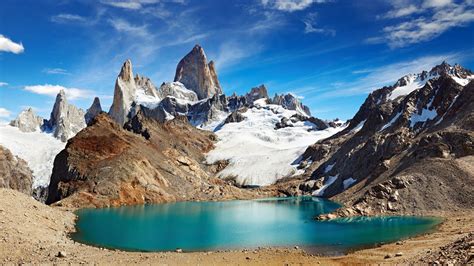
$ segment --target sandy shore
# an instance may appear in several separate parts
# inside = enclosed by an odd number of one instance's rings
[[[354,252],[344,256],[332,257],[323,257],[309,254],[303,250],[292,248],[264,248],[253,250],[244,250],[182,253],[172,252],[157,252],[150,253],[109,250],[93,247],[77,243],[68,238],[68,233],[74,230],[75,215],[70,211],[46,206],[21,193],[12,190],[0,189],[0,264],[42,263],[53,264],[89,264],[93,263],[104,264],[129,264],[133,263],[144,264],[177,265],[237,265],[241,264],[258,265],[311,265],[320,264],[329,265],[353,263],[400,263],[417,262],[439,252],[440,248],[467,236],[474,229],[474,211],[462,211],[454,213],[429,213],[446,219],[434,233],[420,236],[400,242]],[[57,256],[60,251],[64,256]],[[384,258],[389,254],[391,258]],[[395,256],[397,252],[400,256]]]

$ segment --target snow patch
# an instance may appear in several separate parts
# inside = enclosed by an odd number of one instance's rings
[[[34,132],[26,133],[19,130],[18,128],[7,125],[0,125],[0,144],[10,150],[13,154],[26,161],[33,172],[34,179],[33,182],[33,188],[40,187],[45,187],[49,185],[51,175],[53,167],[54,159],[59,152],[64,149],[66,143],[56,138],[51,134],[42,132]]]
[[[422,122],[424,123],[429,120],[433,120],[437,115],[437,111],[433,108],[431,111],[430,108],[432,107],[432,103],[434,99],[434,95],[433,97],[426,107],[422,109],[420,114],[414,113],[410,118],[410,127],[413,128],[418,122]]]
[[[398,119],[402,113],[401,111],[399,112],[386,124],[378,131],[380,132],[393,125]]]
[[[344,190],[345,190],[351,186],[356,182],[357,182],[357,180],[352,178],[352,177],[349,178],[344,180],[343,183]]]
[[[332,170],[335,164],[334,162],[333,164],[327,165],[325,168],[324,173],[327,173]]]
[[[259,99],[254,102],[255,107],[249,109],[243,114],[247,119],[238,123],[232,123],[224,124],[215,131],[219,140],[216,144],[216,148],[207,154],[207,163],[213,163],[219,160],[229,160],[230,164],[218,174],[220,178],[234,177],[238,185],[271,185],[281,178],[291,176],[297,172],[297,165],[293,163],[301,156],[308,146],[313,144],[317,141],[328,137],[340,131],[344,127],[333,128],[317,131],[313,130],[314,125],[300,121],[294,123],[292,127],[288,127],[275,130],[275,124],[285,117],[289,118],[297,112],[293,110],[289,110],[277,105],[267,104],[265,99]]]
[[[366,121],[367,120],[364,120],[362,121],[355,127],[351,130],[351,133],[354,133],[360,131],[363,127]]]
[[[327,177],[323,186],[317,190],[315,190],[312,194],[313,196],[317,196],[318,197],[323,196],[324,192],[325,191],[327,187],[331,186],[337,179],[339,175],[338,173],[337,175],[333,176],[329,176]]]

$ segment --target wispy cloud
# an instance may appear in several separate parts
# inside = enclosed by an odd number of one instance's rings
[[[151,33],[147,30],[147,25],[143,25],[139,26],[138,25],[134,25],[123,19],[119,18],[112,18],[114,19],[109,19],[109,22],[113,28],[119,32],[130,34],[137,36],[144,37],[151,36]]]
[[[261,4],[265,7],[280,10],[280,11],[291,12],[303,10],[309,7],[314,3],[323,3],[328,1],[326,0],[261,0]]]
[[[138,10],[149,4],[154,4],[160,2],[159,0],[101,0],[100,2],[103,4],[118,8],[120,8],[132,10]]]
[[[12,111],[7,110],[7,109],[0,107],[0,118],[9,118],[12,113],[10,112]]]
[[[67,75],[71,75],[67,70],[60,68],[46,68],[41,72],[48,74]]]
[[[91,98],[95,95],[92,91],[83,89],[73,88],[69,88],[58,85],[45,84],[43,85],[39,85],[25,86],[24,88],[25,90],[36,94],[45,95],[49,96],[54,97],[61,91],[59,90],[64,90],[68,99],[72,100],[77,99],[86,99]]]
[[[371,37],[365,41],[370,44],[379,43],[387,43],[388,47],[395,48],[404,47],[412,44],[429,41],[439,36],[452,28],[465,26],[474,21],[474,2],[471,0],[466,0],[460,4],[453,3],[449,0],[427,0],[417,5],[401,6],[397,5],[394,9],[379,17],[388,19],[395,18],[404,18],[404,21],[383,28],[381,36]],[[419,16],[411,17],[415,14],[420,14]],[[401,1],[395,1],[396,4]]]
[[[0,82],[0,87],[6,86],[10,85],[8,83],[4,82]]]
[[[10,52],[16,54],[22,53],[24,50],[23,44],[21,43],[16,43],[10,39],[0,34],[0,52]]]
[[[318,27],[317,22],[316,24],[317,14],[316,12],[312,12],[308,14],[307,14],[305,18],[302,21],[305,25],[304,33],[318,33],[325,34],[333,36],[336,34],[335,30],[323,28]]]
[[[81,16],[76,14],[64,13],[60,13],[62,14],[55,15],[51,17],[51,21],[54,22],[58,23],[77,22],[83,23],[87,21],[86,17]]]

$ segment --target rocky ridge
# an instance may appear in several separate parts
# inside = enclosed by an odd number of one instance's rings
[[[472,146],[474,142],[473,109],[474,82],[468,82],[473,77],[470,71],[444,63],[427,72],[423,72],[416,77],[426,77],[424,85],[413,89],[405,95],[390,99],[390,95],[408,85],[400,80],[393,87],[385,87],[371,93],[345,130],[308,148],[303,157],[312,165],[308,171],[312,178],[301,185],[301,189],[308,191],[317,196],[334,197],[345,202],[347,207],[338,211],[337,215],[348,216],[361,214],[366,215],[389,212],[402,212],[411,213],[431,208],[444,209],[473,208],[474,199],[467,189],[474,183],[474,170],[468,166],[472,162],[474,153]],[[444,194],[455,195],[448,198]]]
[[[236,188],[213,176],[213,167],[201,163],[205,160],[203,153],[212,149],[214,137],[212,133],[199,130],[188,124],[185,118],[178,118],[161,123],[147,118],[140,112],[127,123],[124,129],[106,114],[99,114],[88,128],[84,129],[68,142],[66,149],[56,156],[47,202],[51,204],[60,201],[58,204],[77,207],[92,206],[98,207],[201,199],[226,198],[238,198],[250,193]]]
[[[24,110],[13,120],[9,123],[11,126],[18,127],[21,131],[26,132],[32,132],[37,131],[41,129],[44,123],[44,119],[41,117],[36,115],[32,108],[31,107]]]

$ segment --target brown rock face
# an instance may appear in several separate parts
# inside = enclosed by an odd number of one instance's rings
[[[21,159],[16,156],[13,156],[9,150],[1,146],[0,147],[0,188],[10,188],[24,193],[30,195],[32,194],[32,187],[33,179],[32,172],[25,161]]]
[[[174,80],[182,83],[188,89],[197,93],[199,99],[203,99],[211,97],[216,94],[222,94],[222,92],[213,61],[207,63],[207,59],[203,49],[197,44],[178,64]]]
[[[452,73],[444,73],[448,71],[458,71],[463,68],[443,64],[430,71],[440,76],[427,81],[425,86],[403,97],[387,101],[381,101],[392,88],[383,88],[370,94],[353,119],[347,129],[328,139],[320,141],[308,149],[303,157],[316,166],[308,168],[312,171],[312,180],[325,180],[327,188],[316,192],[319,196],[334,197],[338,200],[346,203],[346,207],[337,212],[339,216],[370,215],[391,212],[415,213],[421,210],[454,210],[458,208],[474,208],[474,198],[470,189],[474,183],[474,168],[470,166],[474,161],[474,80],[464,86],[453,79]],[[399,179],[403,179],[403,186],[399,186]],[[303,182],[300,188],[308,188]],[[356,128],[357,123],[364,125]]]
[[[47,203],[51,204],[61,200],[61,204],[73,206],[95,206],[99,207],[162,202],[185,200],[234,197],[244,196],[246,192],[226,184],[221,180],[211,177],[208,166],[202,164],[204,157],[203,153],[213,148],[213,133],[199,130],[189,125],[185,118],[178,118],[162,123],[146,119],[140,112],[124,126],[132,131],[125,130],[111,119],[107,114],[102,113],[96,117],[92,124],[69,141],[65,149],[55,159]]]

